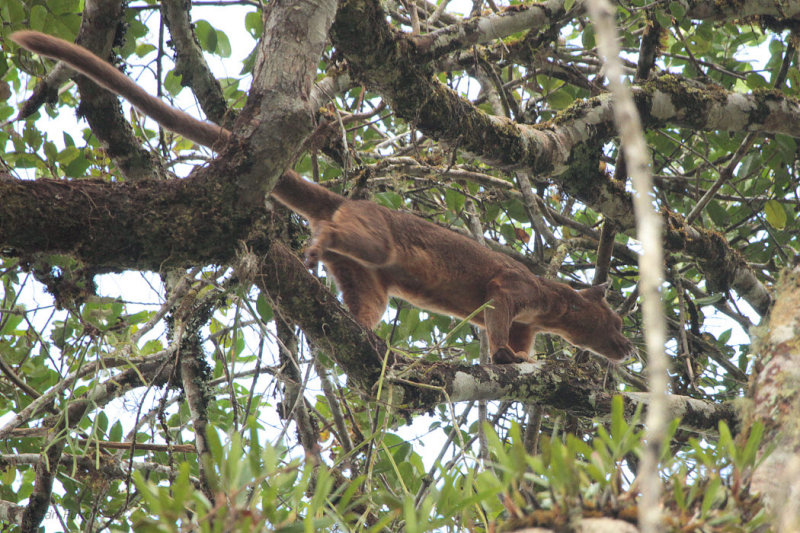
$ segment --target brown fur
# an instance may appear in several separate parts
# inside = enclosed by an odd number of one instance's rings
[[[577,291],[565,284],[537,277],[517,261],[480,245],[475,241],[410,214],[390,210],[369,201],[349,200],[303,178],[289,170],[280,179],[272,193],[279,201],[308,219],[315,237],[306,252],[306,264],[313,269],[321,259],[335,278],[348,308],[363,326],[374,327],[383,315],[390,295],[397,296],[421,308],[464,318],[488,301],[491,306],[474,318],[473,322],[487,330],[494,362],[501,363],[529,361],[528,353],[536,333],[547,332],[558,334],[571,343],[615,361],[625,360],[632,352],[634,347],[621,333],[621,319],[610,308],[604,298],[605,285]],[[36,32],[25,31],[12,34],[11,38],[22,46],[43,55],[64,61],[106,88],[126,98],[140,110],[166,127],[200,144],[211,146],[230,137],[230,132],[212,124],[205,123],[170,107],[146,92],[114,68],[79,46]]]

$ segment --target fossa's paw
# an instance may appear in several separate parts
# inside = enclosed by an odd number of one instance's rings
[[[506,346],[501,348],[500,348],[493,354],[492,359],[495,364],[513,364],[526,362],[530,362],[529,356],[523,352],[515,352],[510,349],[511,348]]]

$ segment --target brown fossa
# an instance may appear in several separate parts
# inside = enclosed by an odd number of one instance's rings
[[[621,332],[622,320],[609,306],[604,297],[606,284],[578,291],[562,283],[538,277],[510,257],[491,250],[466,237],[410,214],[391,210],[369,201],[348,199],[302,178],[292,170],[286,170],[271,193],[277,200],[308,219],[314,236],[305,254],[307,267],[314,268],[321,260],[334,277],[350,311],[363,326],[373,328],[385,311],[390,294],[399,297],[420,308],[463,318],[487,302],[491,304],[471,321],[487,330],[494,363],[512,363],[529,361],[529,351],[536,332],[547,332],[559,335],[571,343],[617,362],[624,360],[633,352],[633,345]],[[222,147],[232,134],[227,130],[199,120],[153,97],[112,66],[80,46],[39,32],[19,31],[10,38],[23,47],[42,55],[63,61],[101,86],[125,98],[141,111],[165,127],[201,145]]]

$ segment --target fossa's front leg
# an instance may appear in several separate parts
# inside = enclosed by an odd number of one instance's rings
[[[484,313],[486,331],[489,338],[490,351],[492,355],[492,359],[495,364],[508,364],[526,362],[530,361],[527,350],[529,349],[530,343],[528,339],[532,338],[532,329],[529,333],[522,328],[517,328],[512,325],[513,318],[508,299],[496,297],[490,301],[491,309],[487,308]]]

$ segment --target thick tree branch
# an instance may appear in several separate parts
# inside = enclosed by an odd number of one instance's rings
[[[259,260],[256,268],[249,269],[250,273],[241,273],[240,277],[252,277],[259,288],[269,294],[272,300],[280,309],[280,314],[288,320],[299,325],[314,346],[325,351],[345,369],[349,379],[367,391],[377,382],[383,358],[388,350],[386,344],[373,333],[360,326],[330,291],[321,284],[319,280],[308,272],[300,260],[282,243],[275,241],[270,247],[268,253]],[[397,359],[396,355],[390,354],[392,360]]]
[[[246,146],[248,155],[259,162],[256,171],[237,176],[241,192],[240,207],[246,210],[262,206],[266,195],[292,161],[313,129],[313,118],[315,110],[311,108],[310,91],[316,76],[317,65],[328,37],[328,33],[336,8],[336,0],[289,1],[271,4],[266,16],[263,38],[260,42],[254,69],[254,76],[247,102],[234,128],[234,133]]]
[[[450,25],[425,34],[411,37],[423,61],[436,58],[456,50],[465,49],[477,44],[484,44],[495,39],[503,38],[518,32],[528,30],[534,33],[546,29],[564,15],[564,0],[548,0],[543,2],[526,6],[522,5],[497,13],[463,19]],[[737,3],[724,3],[707,0],[681,0],[689,18],[701,20],[721,21],[761,15],[773,17],[786,21],[800,22],[800,2],[781,2],[774,0],[749,0]],[[574,6],[579,10],[577,16],[583,11],[583,1],[577,1]],[[647,46],[648,51],[652,52],[652,46]]]
[[[678,0],[686,9],[688,16],[694,19],[720,21],[734,19],[740,19],[759,15],[775,17],[787,21],[800,22],[800,3],[796,0],[785,1],[775,0],[746,0],[730,3],[707,0]]]
[[[652,127],[667,125],[684,127],[704,131],[720,130],[733,132],[756,131],[772,134],[783,134],[800,138],[800,102],[778,91],[766,89],[745,94],[728,91],[715,87],[688,81],[678,76],[667,74],[645,83],[639,88],[634,88],[637,104],[646,124]]]
[[[603,95],[575,105],[550,124],[530,126],[515,123],[507,119],[486,114],[433,78],[430,69],[417,63],[408,40],[392,31],[377,3],[366,0],[343,2],[332,28],[333,40],[346,56],[356,76],[388,98],[398,114],[432,137],[449,142],[478,155],[489,162],[508,167],[526,167],[538,175],[558,175],[566,170],[576,146],[587,143],[608,141],[614,134],[611,95]],[[800,104],[777,93],[759,92],[746,96],[717,89],[699,88],[674,76],[665,76],[635,92],[639,110],[645,122],[652,126],[668,124],[699,129],[722,129],[732,131],[754,129],[800,137]]]
[[[208,176],[229,176],[223,161],[218,162],[198,171],[194,178],[166,181],[146,181],[135,184],[108,183],[88,180],[74,181],[48,180],[24,181],[0,180],[0,249],[4,255],[27,257],[37,253],[68,253],[99,271],[133,269],[160,271],[163,267],[229,262],[234,256],[237,243],[246,239],[253,229],[265,226],[258,220],[266,214],[266,209],[245,211],[238,207],[239,188],[222,180],[211,181]],[[256,162],[239,158],[248,172]]]

